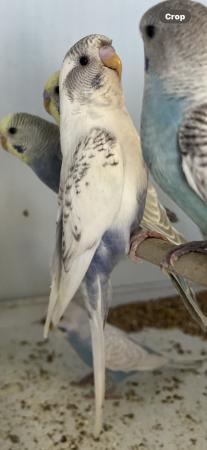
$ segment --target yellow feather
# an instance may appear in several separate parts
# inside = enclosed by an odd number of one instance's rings
[[[55,120],[58,125],[60,124],[60,116],[58,106],[59,108],[59,100],[57,94],[56,92],[55,94],[55,87],[59,85],[59,71],[57,71],[49,77],[44,87],[44,95],[43,93],[44,99],[44,106],[46,110]]]

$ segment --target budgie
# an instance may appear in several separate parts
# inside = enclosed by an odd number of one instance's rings
[[[141,33],[144,41],[145,59],[145,82],[141,126],[141,138],[144,158],[151,173],[158,184],[186,213],[198,226],[205,237],[207,233],[207,104],[207,9],[204,5],[188,0],[172,0],[162,2],[153,7],[144,14],[140,24]],[[181,246],[171,252],[166,259],[166,267],[183,254],[193,251],[207,253],[207,241],[194,241]],[[166,11],[188,11],[190,15],[190,21],[181,23],[164,23],[161,18],[161,12]]]
[[[99,434],[102,427],[102,413],[105,389],[105,357],[103,328],[108,307],[109,277],[114,266],[123,255],[128,253],[130,244],[130,235],[140,222],[143,214],[147,187],[147,172],[143,159],[138,135],[125,107],[120,80],[121,62],[111,45],[112,41],[108,38],[100,35],[91,35],[82,39],[69,50],[65,57],[60,74],[59,88],[60,94],[60,126],[61,148],[63,156],[59,196],[59,209],[57,225],[57,240],[54,258],[51,292],[45,328],[45,337],[51,324],[56,326],[75,293],[82,283],[91,331],[95,385],[95,402],[96,406],[95,435]]]
[[[62,158],[60,146],[60,138],[58,126],[47,121],[37,116],[25,113],[14,113],[7,116],[0,121],[0,143],[4,149],[28,165],[42,181],[45,184],[58,194],[59,187]]]
[[[152,371],[164,367],[175,369],[188,369],[194,367],[198,364],[202,363],[206,359],[192,359],[185,360],[184,358],[176,360],[142,345],[139,344],[132,336],[116,327],[106,323],[104,330],[105,346],[105,363],[107,371],[107,379],[114,384],[121,382],[128,377],[133,375],[137,372],[146,371]],[[60,322],[58,328],[65,333],[67,339],[72,347],[77,353],[80,358],[89,368],[93,368],[90,331],[85,310],[79,305],[73,301],[70,305],[68,312]],[[89,380],[92,378],[86,375],[78,384],[82,385],[85,380]]]

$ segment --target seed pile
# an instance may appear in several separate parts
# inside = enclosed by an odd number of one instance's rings
[[[181,299],[177,297],[169,297],[156,300],[152,300],[135,303],[131,303],[118,306],[110,310],[108,320],[108,322],[128,332],[136,332],[148,327],[162,329],[169,329],[178,328],[187,334],[200,336],[204,339],[207,339],[207,335],[201,330],[199,326],[191,317],[185,308]],[[198,302],[202,309],[205,315],[207,315],[207,291],[204,291],[197,294]]]

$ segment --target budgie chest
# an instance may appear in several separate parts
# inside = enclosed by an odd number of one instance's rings
[[[48,155],[46,154],[44,158],[42,157],[39,159],[35,159],[32,164],[32,167],[34,171],[41,180],[51,189],[55,192],[58,193],[60,181],[60,177],[61,163],[62,163],[61,159],[58,154],[54,153],[53,155],[49,154]]]
[[[96,225],[95,229],[98,245],[87,273],[87,279],[93,280],[97,274],[109,275],[111,271],[121,257],[129,251],[130,237],[133,228],[141,220],[144,208],[147,184],[147,173],[140,149],[139,138],[126,112],[114,111],[107,114],[107,121],[104,115],[100,117],[88,114],[80,133],[79,142],[75,136],[70,151],[66,156],[68,163],[73,170],[72,178],[75,202],[76,209],[80,203],[82,212],[84,206],[84,215],[82,235],[87,242],[94,242],[94,222]],[[90,225],[86,231],[86,222]],[[73,124],[77,124],[76,117]]]
[[[188,105],[187,100],[175,98],[171,96],[164,95],[161,89],[160,82],[155,78],[151,77],[146,83],[143,105],[141,128],[141,134],[143,155],[147,165],[155,180],[160,186],[187,214],[201,229],[205,234],[207,229],[207,206],[189,186],[182,169],[182,164],[178,141],[178,131],[183,119],[183,116]]]

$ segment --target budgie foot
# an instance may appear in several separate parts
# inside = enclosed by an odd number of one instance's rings
[[[140,261],[140,259],[136,254],[137,250],[143,241],[144,241],[149,238],[154,238],[161,239],[167,241],[167,238],[161,234],[156,232],[151,231],[147,231],[141,230],[143,231],[139,231],[132,235],[130,245],[129,257],[132,261],[136,262]]]
[[[94,383],[94,376],[93,372],[92,372],[88,374],[82,378],[78,381],[72,381],[71,384],[72,386],[81,387],[85,387],[89,385],[93,385]]]
[[[205,254],[207,255],[207,241],[193,241],[185,244],[180,245],[176,247],[167,254],[167,255],[161,263],[161,268],[164,270],[169,270],[170,266],[174,266],[175,262],[179,260],[179,258],[189,253],[193,252]]]

